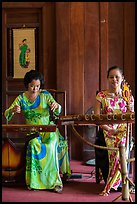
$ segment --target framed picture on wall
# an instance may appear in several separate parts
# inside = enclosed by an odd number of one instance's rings
[[[8,50],[9,52],[7,57],[9,57],[8,60],[9,70],[8,75],[12,76],[14,78],[24,78],[25,73],[31,70],[31,69],[35,70],[36,69],[37,61],[36,45],[37,43],[37,28],[11,28],[9,29],[8,30],[8,40],[9,42],[8,47],[9,45]]]

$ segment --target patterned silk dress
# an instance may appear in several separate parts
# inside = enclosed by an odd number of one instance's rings
[[[109,93],[105,90],[100,92],[96,95],[96,99],[101,103],[102,113],[103,114],[115,114],[126,113],[127,111],[127,104],[125,100],[124,100],[122,96],[114,96],[113,94]],[[109,172],[107,182],[105,187],[104,192],[109,193],[110,189],[112,188],[116,190],[118,190],[117,189],[121,182],[120,162],[119,161],[119,151],[114,151],[108,150],[109,164]],[[103,130],[106,144],[107,147],[118,147],[120,143],[121,144],[126,144],[126,135],[127,125],[126,123],[120,124],[122,123],[118,124],[110,124],[109,126],[113,128],[114,129],[121,130],[121,132],[115,135],[115,138],[113,138],[113,136],[109,131]],[[132,95],[130,98],[130,111],[133,112],[134,112],[134,108],[133,110],[134,104],[134,99]]]
[[[68,148],[68,144],[57,128],[55,132],[40,132],[38,137],[30,140],[28,143],[26,153],[26,185],[33,189],[54,189],[56,185],[63,186],[61,178],[59,173],[71,175],[70,163],[69,159]],[[19,95],[5,112],[5,117],[9,122],[12,118],[14,114],[9,111],[16,105],[21,106],[21,110],[26,120],[26,124],[47,125],[55,124],[50,119],[49,104],[55,101],[51,94],[46,90],[40,90],[40,93],[34,102],[29,101],[27,97],[26,97],[24,93]],[[59,103],[59,108],[54,111],[55,115],[59,115],[61,111],[61,107]]]

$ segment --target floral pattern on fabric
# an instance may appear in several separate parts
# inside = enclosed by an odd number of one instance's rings
[[[105,90],[104,91],[100,91],[96,96],[96,98],[101,104],[102,114],[115,114],[126,113],[127,111],[127,104],[125,100],[124,100],[122,96],[120,97],[115,96],[109,93]],[[121,182],[121,175],[120,168],[119,155],[119,151],[114,151],[108,150],[109,164],[109,175],[108,173],[107,183],[103,192],[109,192],[111,188],[115,189],[116,190],[120,184]],[[104,136],[107,147],[118,147],[120,143],[121,144],[126,144],[126,136],[127,124],[125,123],[123,124],[109,124],[110,127],[114,129],[121,130],[120,133],[116,134],[114,139],[113,136],[115,135],[112,135],[109,131],[103,130],[104,134]],[[133,96],[131,96],[130,103],[131,106],[133,106],[134,101]],[[133,110],[134,109],[130,110],[133,111]]]

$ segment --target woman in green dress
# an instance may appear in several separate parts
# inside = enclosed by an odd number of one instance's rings
[[[21,44],[19,44],[19,48],[21,52],[20,51],[19,60],[20,66],[23,68],[27,68],[26,65],[26,50],[29,49],[27,43],[27,39],[23,39]]]
[[[68,144],[57,128],[55,132],[40,132],[38,137],[31,139],[28,143],[26,151],[26,171],[25,176],[28,189],[52,189],[56,192],[62,192],[63,186],[62,180],[60,174],[60,170],[62,174],[70,176],[71,174],[70,164],[68,150]],[[61,112],[61,105],[57,103],[51,94],[46,90],[42,89],[44,82],[43,75],[35,70],[31,70],[25,74],[24,80],[24,84],[26,89],[26,91],[16,97],[16,98],[10,106],[5,112],[5,116],[8,121],[11,120],[15,113],[21,113],[25,116],[26,124],[47,125],[55,124],[50,119],[50,108],[54,114],[59,115]]]

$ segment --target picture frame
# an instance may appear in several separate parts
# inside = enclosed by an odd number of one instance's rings
[[[38,28],[30,27],[23,27],[19,28],[15,27],[16,28],[8,28],[8,33],[7,31],[8,38],[7,42],[8,48],[7,60],[8,64],[8,76],[14,78],[14,79],[18,78],[19,79],[24,78],[24,76],[28,71],[37,69],[38,59],[37,45],[38,37]]]

